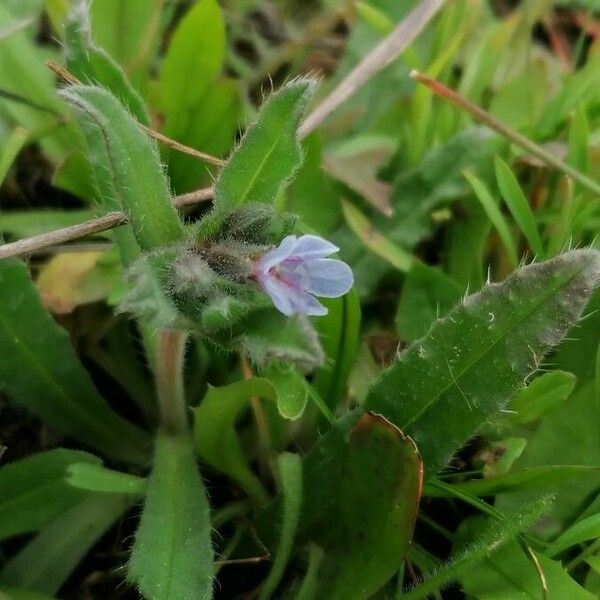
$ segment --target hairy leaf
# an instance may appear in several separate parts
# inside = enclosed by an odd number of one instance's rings
[[[364,408],[383,414],[414,439],[422,454],[430,477],[443,468],[451,456],[477,429],[492,414],[504,406],[538,365],[546,352],[560,341],[570,327],[577,321],[600,275],[600,253],[592,250],[576,250],[543,263],[530,265],[518,271],[501,284],[490,284],[479,293],[469,297],[445,317],[437,322],[426,335],[404,351],[373,387]]]
[[[146,491],[147,483],[145,479],[141,477],[102,467],[100,464],[92,464],[79,462],[75,462],[67,467],[65,481],[70,487],[81,490],[99,492],[106,492],[124,494],[135,496],[140,496],[144,495]]]
[[[449,310],[461,299],[461,288],[457,283],[442,272],[419,261],[414,261],[407,275],[404,283],[396,317],[396,322],[398,333],[404,340],[411,341],[425,335],[432,324],[437,319],[446,315]]]
[[[91,151],[91,161],[94,166],[101,196],[106,208],[123,210],[127,214],[137,241],[142,250],[150,250],[182,241],[184,234],[184,227],[171,203],[168,182],[161,165],[155,142],[146,135],[127,111],[111,93],[99,87],[77,85],[64,89],[61,96],[76,108]]]
[[[273,203],[300,165],[303,157],[296,130],[313,87],[312,81],[307,80],[297,80],[289,83],[276,93],[271,96],[262,108],[258,121],[248,129],[238,148],[234,152],[221,172],[215,186],[214,208],[207,233],[212,233],[221,223],[226,216],[243,203],[256,202]]]
[[[548,508],[550,500],[543,500],[528,506],[519,512],[508,515],[500,522],[490,522],[476,539],[454,555],[444,564],[435,570],[424,575],[423,582],[414,587],[402,596],[408,600],[417,600],[427,598],[430,594],[456,580],[473,569],[479,563],[489,557],[493,557],[495,552],[533,524]]]
[[[66,59],[69,71],[86,84],[100,85],[111,91],[128,109],[135,117],[139,121],[145,125],[150,125],[150,118],[141,96],[133,89],[121,67],[115,61],[105,50],[94,45],[86,5],[82,4],[72,10],[66,25],[64,38]]]
[[[191,440],[185,435],[173,436],[160,431],[157,436],[153,469],[148,484],[147,495],[128,566],[129,580],[136,584],[143,595],[154,600],[206,600],[212,598],[213,558],[209,509],[206,493],[194,457]]]
[[[309,319],[300,315],[294,318],[287,318],[271,309],[251,313],[250,317],[242,323],[243,327],[239,340],[239,346],[252,362],[262,368],[268,366],[271,361],[290,361],[303,371],[310,371],[323,363],[324,358],[318,337]]]

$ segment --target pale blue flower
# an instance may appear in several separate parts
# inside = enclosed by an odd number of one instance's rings
[[[312,235],[304,235],[298,238],[292,234],[282,240],[279,246],[271,250],[255,261],[253,275],[263,289],[271,298],[276,308],[285,315],[303,314],[313,316],[322,316],[327,314],[327,309],[314,296],[328,297],[332,298],[341,296],[348,292],[353,284],[353,273],[347,264],[339,260],[325,258],[339,250],[335,245],[320,237]]]

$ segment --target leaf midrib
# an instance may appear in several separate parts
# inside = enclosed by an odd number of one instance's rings
[[[584,265],[571,276],[555,287],[537,303],[523,316],[512,323],[500,333],[493,343],[488,346],[485,350],[471,361],[456,375],[452,377],[451,381],[433,396],[429,402],[428,402],[407,421],[399,426],[404,431],[420,417],[447,392],[454,387],[459,389],[457,384],[459,380],[489,353],[501,341],[507,336],[510,331],[531,317],[539,308],[545,304],[563,288],[570,284],[573,280],[581,274],[588,265]]]
[[[284,136],[289,133],[289,129],[283,128],[263,157],[248,184],[241,197],[237,202],[237,204],[241,204],[245,203],[248,196],[256,181],[263,169],[265,164],[268,160]],[[292,136],[293,138],[293,131]]]

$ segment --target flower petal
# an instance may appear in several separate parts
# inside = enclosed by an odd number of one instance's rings
[[[318,236],[312,235],[303,235],[298,239],[294,248],[290,256],[295,258],[310,259],[323,258],[333,253],[337,252],[339,248],[330,242]]]
[[[308,293],[302,293],[302,304],[296,306],[296,313],[301,314],[309,316],[324,316],[328,314],[328,309],[319,302],[315,297]]]
[[[348,265],[340,260],[330,259],[316,259],[307,261],[305,264],[309,277],[305,287],[306,291],[319,296],[332,298],[341,296],[348,292],[353,284],[353,275],[352,271]]]
[[[293,303],[290,298],[288,286],[274,278],[267,275],[266,277],[258,279],[264,290],[270,297],[275,307],[282,313],[287,316],[292,316],[295,312]]]
[[[259,280],[264,290],[271,298],[275,307],[286,316],[291,316],[295,314],[303,314],[311,316],[322,316],[327,314],[328,309],[321,304],[316,298],[304,290],[291,287],[287,285],[282,281],[272,276],[267,276]]]
[[[256,262],[255,270],[266,272],[274,266],[280,263],[290,256],[297,244],[297,237],[294,235],[288,235],[283,239],[279,245],[266,253]]]

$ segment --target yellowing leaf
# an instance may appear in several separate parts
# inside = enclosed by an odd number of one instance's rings
[[[115,285],[119,272],[116,264],[106,260],[102,260],[106,253],[97,251],[66,253],[55,255],[43,268],[38,276],[36,284],[45,305],[49,310],[57,314],[67,314],[71,312],[78,306],[98,301],[106,297]]]

